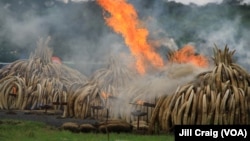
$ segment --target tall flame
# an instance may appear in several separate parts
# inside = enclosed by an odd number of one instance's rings
[[[196,55],[194,47],[190,45],[185,45],[184,47],[179,50],[175,52],[172,58],[172,62],[181,63],[192,63],[197,66],[202,67],[207,67],[209,64],[208,59],[204,56],[200,55]]]
[[[149,44],[147,40],[148,34],[149,34],[147,29],[140,27],[140,26],[136,10],[134,8],[131,4],[127,3],[126,0],[97,0],[97,3],[107,11],[110,13],[110,17],[105,17],[106,22],[109,26],[113,28],[114,31],[122,35],[124,39],[126,44],[129,48],[133,56],[135,56],[136,60],[136,66],[139,73],[144,74],[146,70],[146,62],[150,63],[154,66],[158,68],[158,67],[162,67],[164,64],[163,59],[159,56],[161,55],[157,54]]]

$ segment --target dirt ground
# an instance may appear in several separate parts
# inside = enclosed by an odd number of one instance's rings
[[[48,110],[46,114],[44,110],[34,111],[16,111],[0,110],[0,120],[5,119],[14,119],[21,120],[36,121],[43,122],[51,126],[56,127],[61,127],[62,124],[66,122],[74,122],[79,124],[88,123],[92,124],[96,124],[98,121],[94,119],[85,119],[67,118],[63,118],[61,117],[62,113],[58,112],[53,112],[49,111]]]

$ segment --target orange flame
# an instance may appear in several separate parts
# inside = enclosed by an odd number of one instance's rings
[[[15,86],[13,86],[12,89],[12,94],[17,94],[17,91]]]
[[[125,1],[127,0],[97,0],[97,3],[110,13],[110,17],[105,17],[106,23],[111,27],[112,27],[114,31],[120,34],[124,37],[125,42],[129,48],[133,56],[135,56],[136,60],[136,65],[137,69],[140,74],[144,74],[146,70],[146,61],[150,62],[152,65],[158,68],[163,66],[164,65],[163,60],[153,49],[149,44],[147,40],[148,34],[149,34],[147,29],[140,27],[140,23],[138,19],[137,18],[137,13],[133,6],[130,4]]]
[[[197,66],[202,67],[207,67],[209,63],[208,64],[208,59],[204,56],[200,55],[196,55],[195,52],[195,50],[193,46],[189,45],[185,45],[185,46],[176,52],[174,54],[173,60],[171,61],[178,63],[190,63],[188,62],[192,63]]]
[[[102,92],[101,95],[104,99],[107,99],[109,96],[109,94],[107,94],[104,92]]]
[[[139,105],[143,105],[144,103],[144,101],[142,100],[138,100],[136,103]]]

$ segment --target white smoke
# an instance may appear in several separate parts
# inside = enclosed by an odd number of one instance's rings
[[[9,2],[0,2],[0,22],[2,29],[0,36],[0,43],[4,41],[21,50],[25,50],[17,57],[24,58],[28,58],[31,51],[35,49],[37,40],[40,38],[46,38],[47,36],[51,36],[51,41],[49,45],[52,48],[54,55],[60,57],[63,61],[63,62],[71,67],[75,68],[87,75],[89,75],[95,70],[103,66],[103,60],[108,57],[111,53],[118,54],[121,52],[127,52],[127,47],[124,45],[122,37],[121,37],[109,29],[105,24],[100,7],[96,5],[93,0],[84,1],[77,3],[77,1],[73,2],[64,0],[45,2],[39,5],[37,2],[20,1],[20,3]],[[38,8],[40,8],[44,5],[43,12],[39,12]],[[66,2],[71,2],[71,4],[67,4]],[[25,8],[29,7],[29,9]],[[21,11],[23,12],[16,12]]]
[[[195,4],[199,6],[205,5],[210,3],[214,3],[219,4],[224,0],[167,0],[170,1],[174,1],[178,3],[181,3],[187,5],[191,4]]]
[[[62,37],[62,44],[55,44],[54,48],[58,51],[62,46],[70,48],[70,52],[63,59],[67,61],[77,62],[82,70],[90,73],[95,69],[102,64],[102,60],[107,54],[124,52],[129,52],[121,36],[115,33],[107,27],[103,21],[102,11],[98,11],[100,7],[92,7],[96,4],[88,5],[95,0],[56,0],[61,4],[75,2],[71,4],[65,4],[66,10],[57,6],[58,2],[47,3],[49,8],[45,9],[44,15],[37,14],[37,10],[32,6],[17,16],[13,16],[16,10],[21,9],[25,4],[25,0],[21,1],[15,8],[13,5],[0,2],[0,13],[0,17],[2,21],[3,30],[0,35],[13,44],[24,48],[28,48],[36,44],[37,38],[49,35],[53,36],[51,42]],[[151,1],[139,0],[129,0],[138,12],[140,19],[145,22],[147,27],[150,31],[149,33],[152,38],[158,41],[160,40],[162,46],[165,46],[158,51],[165,56],[168,49],[176,50],[181,44],[177,42],[178,44],[175,43],[185,32],[181,26],[178,26],[176,18],[171,17],[168,13],[170,10],[179,12],[177,11],[181,9],[172,9],[168,7],[164,0]],[[230,49],[236,49],[236,55],[245,57],[238,57],[241,63],[247,63],[246,66],[249,66],[247,62],[247,57],[249,56],[245,50],[249,44],[249,40],[247,38],[250,32],[249,29],[240,31],[242,35],[240,40],[235,38],[239,32],[239,27],[242,23],[241,18],[224,20],[227,16],[223,16],[216,19],[207,26],[195,31],[197,37],[205,41],[202,44],[198,43],[197,48],[198,48],[197,52],[201,53],[208,51],[206,50],[212,51],[213,44],[216,43],[219,47],[223,47],[225,44],[229,44]],[[181,2],[187,4],[192,2],[198,5],[202,5],[210,3],[220,3],[224,0],[199,0],[195,1],[187,0],[175,0],[175,2]],[[188,11],[180,20],[185,21],[184,25],[187,26],[194,24],[191,19],[196,17],[192,11]],[[249,4],[250,0],[245,0],[241,3]],[[208,13],[204,13],[204,17],[209,17]],[[76,28],[80,25],[81,23],[81,28]],[[206,54],[211,56],[211,52]],[[52,32],[56,35],[51,35]],[[198,25],[199,27],[199,23],[194,23]],[[219,27],[219,29],[213,27]],[[93,34],[93,36],[88,35]]]
[[[94,1],[96,0],[56,0],[64,3],[69,3],[70,1],[73,2],[80,3],[81,2],[85,2]]]
[[[223,23],[223,27],[222,25],[219,29],[217,28],[211,28],[210,30],[206,31],[200,31],[199,38],[206,39],[206,41],[202,44],[200,44],[201,49],[203,46],[208,51],[207,54],[212,54],[212,48],[214,48],[214,45],[222,49],[227,45],[227,46],[230,50],[231,51],[235,50],[236,51],[233,57],[234,60],[244,68],[249,70],[250,68],[249,66],[250,64],[247,58],[249,58],[250,55],[248,51],[246,51],[248,46],[250,42],[247,38],[247,36],[250,32],[249,29],[246,29],[242,30],[242,35],[244,35],[240,38],[236,38],[240,28],[242,20],[240,17],[235,18],[237,19],[231,20],[224,20]]]
[[[242,4],[246,4],[249,5],[250,4],[250,0],[244,0],[240,3]]]
[[[85,2],[94,1],[96,0],[70,0],[73,2]]]

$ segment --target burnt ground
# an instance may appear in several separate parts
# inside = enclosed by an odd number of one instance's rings
[[[11,112],[7,110],[0,110],[0,120],[6,119],[23,120],[30,121],[34,121],[43,122],[50,126],[58,128],[61,127],[62,124],[66,122],[72,122],[76,123],[80,125],[86,123],[95,124],[99,121],[92,119],[85,119],[67,118],[63,118],[61,117],[62,113],[59,113],[61,112],[55,113],[56,112],[50,113],[49,110],[46,114],[44,111],[45,110],[35,111],[11,111]]]
[[[103,123],[103,120],[97,120],[93,118],[84,119],[72,118],[62,118],[62,111],[56,111],[56,112],[53,110],[45,112],[44,110],[34,110],[30,111],[28,110],[24,111],[18,110],[12,111],[4,110],[0,110],[0,122],[5,119],[9,119],[27,121],[35,121],[42,122],[46,124],[51,127],[54,127],[59,129],[63,129],[62,125],[67,122],[71,122],[76,123],[79,125],[86,124],[90,124],[94,126],[95,127]],[[120,125],[120,124],[111,123],[109,128],[108,124],[106,128],[101,128],[98,131],[96,129],[94,130],[89,130],[92,131],[98,132],[99,131],[105,133],[106,133],[106,129],[107,127],[109,131],[110,132],[118,132],[116,133],[125,132],[133,132],[141,134],[147,134],[147,129],[133,130],[132,127],[133,126],[126,126],[126,123],[124,126],[124,123]],[[72,130],[72,131],[76,129],[69,129]],[[156,133],[159,134],[159,132]]]

